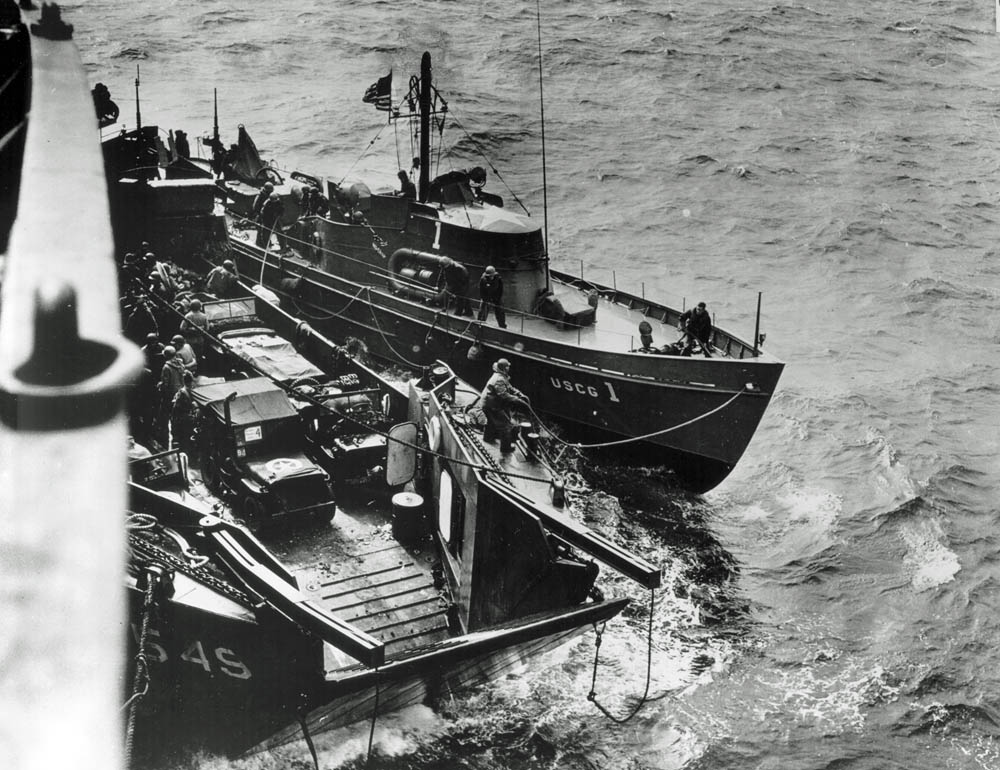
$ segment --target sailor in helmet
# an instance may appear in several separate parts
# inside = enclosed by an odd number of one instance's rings
[[[250,219],[254,220],[258,220],[262,209],[269,197],[274,191],[274,186],[272,182],[266,181],[263,185],[254,199],[252,206]]]
[[[259,224],[256,244],[263,249],[269,247],[271,232],[277,233],[281,242],[281,235],[279,227],[281,219],[284,213],[284,206],[279,194],[272,192],[262,206],[259,218]]]
[[[206,277],[206,291],[221,299],[229,298],[238,281],[238,274],[234,262],[227,258],[223,263],[212,268]]]
[[[501,452],[506,454],[513,450],[514,424],[509,410],[515,407],[530,409],[530,401],[527,396],[513,386],[510,381],[510,363],[505,357],[494,362],[492,374],[481,394],[482,406],[487,422],[483,437],[484,441],[492,442],[499,436]]]
[[[503,291],[503,280],[494,267],[490,264],[484,270],[479,283],[479,288],[481,303],[478,315],[478,321],[486,321],[491,307],[494,310],[499,328],[506,328],[505,313],[502,303]]]

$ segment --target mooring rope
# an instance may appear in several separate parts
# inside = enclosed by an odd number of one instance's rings
[[[380,695],[379,678],[379,672],[376,667],[374,684],[375,690],[375,697],[373,710],[370,727],[366,763],[366,767],[370,767],[373,753],[374,734],[378,713]]]
[[[548,431],[556,442],[571,448],[584,449],[592,449],[619,446],[642,441],[678,430],[698,422],[724,409],[734,402],[744,391],[740,390],[724,403],[698,416],[676,425],[667,428],[625,439],[613,441],[588,444],[573,442],[568,442]],[[545,424],[529,404],[528,410],[539,424]]]
[[[312,759],[313,761],[314,770],[319,770],[319,765],[317,752],[309,730],[306,715],[300,712],[298,716],[301,729]]]
[[[597,700],[596,685],[599,661],[599,655],[603,632],[606,622],[602,624],[599,630],[595,623],[595,654],[591,686],[587,697],[606,717],[619,724],[623,724],[631,720],[640,710],[647,701],[651,679],[651,669],[653,638],[653,624],[655,592],[650,588],[650,595],[649,618],[647,640],[647,666],[645,686],[644,692],[636,706],[627,716],[618,717],[613,714]]]
[[[369,290],[368,303],[371,316],[378,332],[389,351],[401,362],[414,369],[420,370],[424,368],[421,364],[410,361],[400,353],[392,346],[380,325],[375,310],[374,305],[371,301],[370,292]]]
[[[125,767],[131,767],[131,762],[138,702],[148,693],[150,681],[145,647],[149,633],[152,611],[155,600],[155,591],[162,573],[156,568],[147,568],[145,572],[146,580],[141,628],[138,641],[137,653],[135,657],[136,667],[132,687],[132,695],[122,707],[123,711],[128,710],[124,751]]]

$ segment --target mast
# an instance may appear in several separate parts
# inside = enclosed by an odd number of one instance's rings
[[[429,191],[430,143],[431,83],[431,58],[429,52],[424,52],[421,63],[420,90],[419,98],[420,130],[420,141],[419,152],[420,162],[418,192],[418,201],[426,202]]]
[[[142,122],[141,119],[140,104],[139,89],[140,85],[139,64],[136,67],[135,87],[136,101],[136,132],[141,135]]]
[[[217,91],[217,88],[213,88],[213,148],[218,146],[220,142],[220,136],[218,116]]]
[[[753,357],[758,357],[759,353],[760,327],[761,302],[762,292],[758,292],[756,316],[754,336],[753,347]]]
[[[547,191],[545,124],[543,82],[541,31],[540,6],[540,0],[536,0],[537,37],[538,45],[538,62],[541,130],[542,169],[543,181],[543,222],[545,255],[547,259],[549,252],[548,245]],[[549,278],[548,269],[546,269],[546,287],[549,288]]]

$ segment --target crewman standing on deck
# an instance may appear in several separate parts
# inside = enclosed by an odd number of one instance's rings
[[[400,195],[405,198],[414,199],[416,198],[416,187],[405,170],[400,170],[397,175],[400,182]]]
[[[184,336],[179,333],[172,336],[171,345],[176,351],[176,357],[180,359],[186,371],[194,372],[197,367],[197,356],[192,346],[186,340]]]
[[[441,272],[444,285],[441,295],[445,312],[448,312],[450,306],[454,300],[456,314],[460,316],[472,316],[471,302],[468,296],[469,282],[469,274],[467,268],[462,264],[445,256]]]
[[[170,418],[170,431],[173,445],[186,453],[191,460],[195,457],[195,430],[197,425],[198,411],[198,406],[193,396],[192,389],[194,377],[190,372],[184,372],[182,387],[175,395],[173,399]]]
[[[260,248],[269,248],[271,233],[276,232],[282,215],[284,211],[284,207],[279,195],[272,192],[264,203],[260,213],[256,244]]]
[[[481,301],[478,317],[478,321],[486,321],[491,306],[494,310],[499,328],[506,328],[505,313],[502,305],[503,289],[503,282],[501,277],[494,267],[491,265],[486,267],[479,282],[479,289]]]
[[[687,347],[689,351],[695,341],[699,343],[705,355],[709,356],[708,350],[709,342],[713,329],[710,316],[706,308],[706,302],[700,302],[697,306],[687,311],[680,316],[678,329],[686,333],[688,337]]]
[[[263,185],[254,199],[252,205],[250,218],[255,221],[259,221],[260,215],[264,205],[274,191],[274,186],[272,182],[268,181]]]
[[[189,344],[198,358],[204,354],[204,337],[201,331],[208,328],[208,318],[203,309],[201,301],[193,298],[190,303],[190,310],[185,315],[180,324],[180,330],[183,335],[183,339]]]
[[[325,217],[329,212],[330,206],[329,199],[321,192],[320,188],[316,186],[312,186],[312,190],[310,198],[310,214],[322,217]]]
[[[164,356],[166,360],[162,368],[158,386],[159,396],[159,404],[156,431],[163,447],[169,447],[169,422],[174,396],[183,386],[183,376],[186,370],[183,361],[173,346],[169,345],[164,348]]]
[[[502,357],[493,364],[493,372],[480,396],[487,423],[483,436],[484,441],[492,442],[499,436],[501,452],[505,454],[513,451],[514,425],[509,409],[519,406],[526,409],[530,408],[530,401],[527,396],[513,386],[510,381],[510,362]]]

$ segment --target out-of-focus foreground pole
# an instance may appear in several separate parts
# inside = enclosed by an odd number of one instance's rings
[[[122,681],[126,618],[122,578],[126,476],[124,390],[139,368],[139,352],[121,338],[107,194],[94,107],[77,49],[51,5],[23,14],[30,28],[31,101],[27,119],[17,218],[11,233],[0,298],[0,692],[0,766],[22,770],[73,768],[116,770],[122,766],[121,705],[125,695]]]

